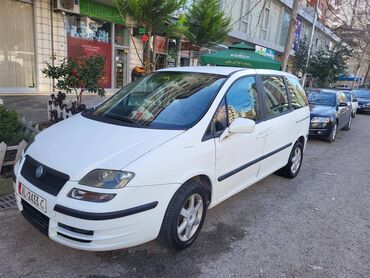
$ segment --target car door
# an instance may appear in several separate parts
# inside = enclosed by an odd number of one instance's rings
[[[246,76],[238,79],[229,88],[214,117],[214,125],[216,153],[216,184],[214,188],[215,197],[217,201],[221,201],[232,195],[251,184],[256,180],[260,164],[259,158],[262,156],[265,138],[257,136],[261,132],[260,115],[260,100],[257,88],[256,81],[254,76]],[[256,125],[253,133],[234,133],[220,141],[220,136],[224,131],[236,118],[247,118],[255,121]]]
[[[340,129],[342,128],[348,123],[351,111],[350,107],[348,105],[346,106],[342,106],[339,104],[343,103],[347,103],[347,98],[344,93],[340,92],[338,92],[337,95],[337,105],[338,123],[338,128]]]
[[[292,112],[287,91],[283,77],[284,76],[262,75],[261,79],[263,90],[263,106],[265,114],[264,126],[264,130],[268,130],[265,134],[265,145],[263,153],[264,158],[261,164],[260,171],[260,176],[266,176],[285,166],[288,161],[289,155],[297,133],[296,122],[296,117]]]
[[[308,101],[304,90],[301,86],[299,81],[296,77],[288,76],[286,78],[286,83],[290,97],[291,105],[296,122],[296,130],[297,138],[302,134],[307,135],[310,123],[310,111],[308,105]]]

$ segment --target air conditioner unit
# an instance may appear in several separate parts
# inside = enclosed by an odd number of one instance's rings
[[[55,0],[54,5],[54,10],[62,11],[66,13],[79,14],[80,12],[80,5],[79,0]]]

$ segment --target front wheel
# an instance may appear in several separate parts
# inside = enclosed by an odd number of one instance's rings
[[[278,174],[284,177],[289,178],[293,178],[297,176],[301,167],[302,162],[303,158],[303,144],[300,142],[296,142],[292,149],[287,165],[279,170],[277,173]]]
[[[347,125],[342,129],[345,130],[347,131],[350,130],[352,123],[352,118],[350,115]]]
[[[191,181],[184,184],[175,194],[168,207],[164,218],[159,236],[159,239],[163,244],[171,249],[181,250],[185,249],[194,243],[202,227],[205,218],[207,207],[207,200],[205,191],[201,185]]]
[[[331,143],[335,141],[337,133],[337,128],[338,126],[336,122],[333,126],[329,135],[326,139],[327,142]]]

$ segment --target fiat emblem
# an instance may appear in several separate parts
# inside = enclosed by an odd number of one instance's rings
[[[44,169],[42,165],[39,165],[36,169],[36,170],[35,174],[37,178],[39,178],[43,175]]]

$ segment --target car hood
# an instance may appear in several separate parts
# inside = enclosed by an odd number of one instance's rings
[[[49,167],[69,175],[71,180],[79,180],[89,172],[94,169],[122,169],[136,159],[160,145],[172,139],[183,132],[182,130],[168,130],[152,129],[129,127],[105,123],[83,117],[79,114],[52,126],[39,134],[36,138],[34,143],[28,148],[27,152],[31,157]]]
[[[318,105],[312,105],[311,103],[310,108],[310,112],[311,116],[316,116],[331,117],[334,113],[335,115],[336,111],[335,107],[330,106]]]

